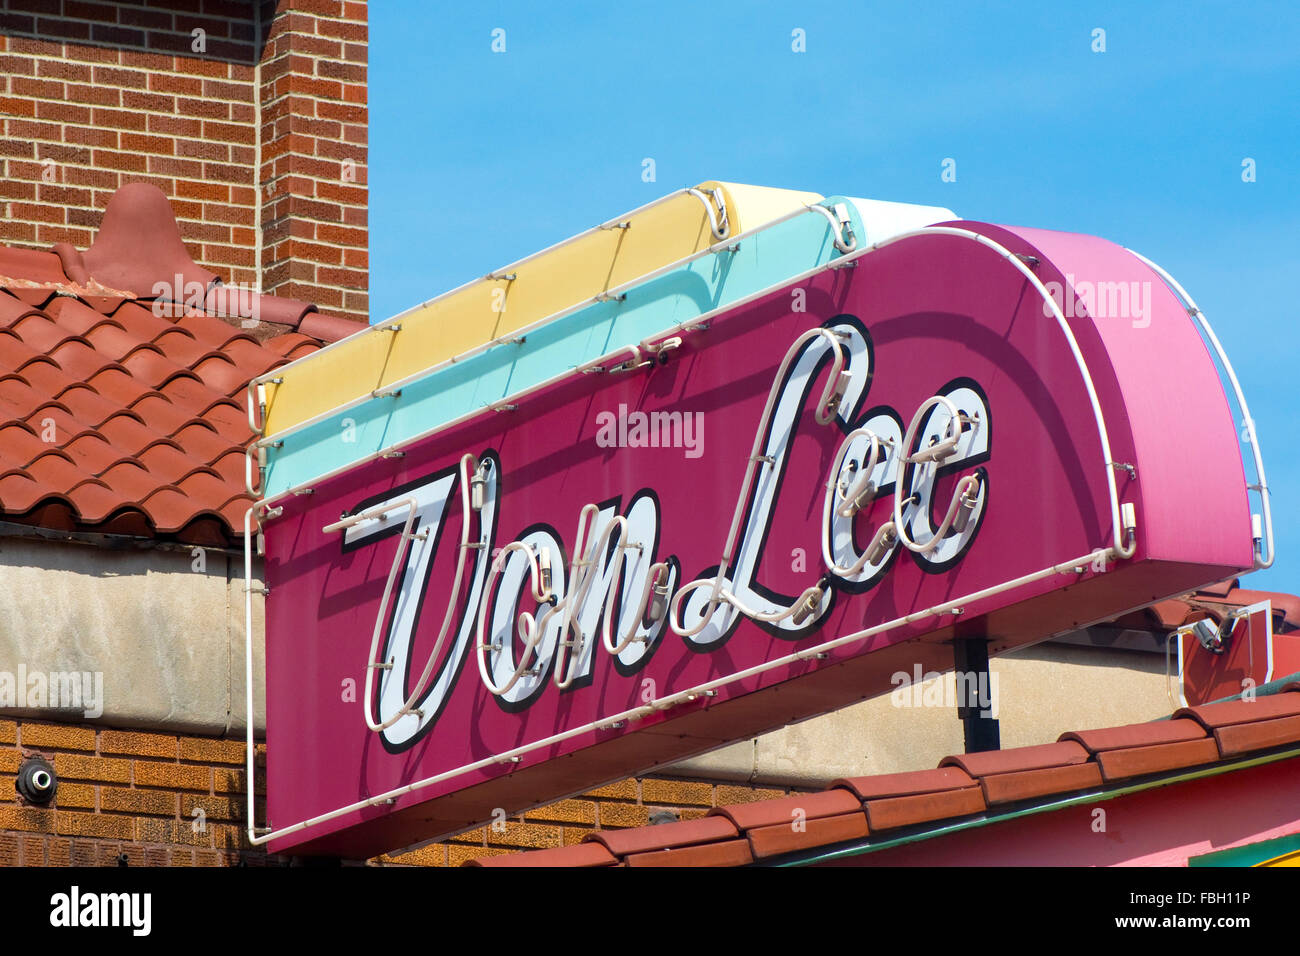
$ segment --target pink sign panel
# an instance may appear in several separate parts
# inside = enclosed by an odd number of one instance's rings
[[[996,654],[1247,570],[1255,554],[1236,429],[1210,357],[1180,303],[1145,265],[1112,244],[1089,237],[959,222],[949,231],[898,240],[558,381],[540,390],[276,502],[283,512],[266,521],[268,810],[272,850],[366,855],[431,839],[887,691],[894,672],[951,667],[954,636],[988,637]]]

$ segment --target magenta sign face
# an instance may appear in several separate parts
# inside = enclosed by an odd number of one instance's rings
[[[893,671],[951,666],[953,636],[987,636],[995,654],[1249,569],[1255,556],[1236,430],[1210,358],[1180,303],[1142,263],[1101,239],[963,223],[974,234],[939,233],[900,240],[641,347],[639,362],[622,355],[493,410],[276,502],[284,512],[266,523],[268,812],[275,850],[369,854],[430,839],[627,775],[889,690]]]

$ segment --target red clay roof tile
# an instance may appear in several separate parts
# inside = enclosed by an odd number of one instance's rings
[[[1096,763],[1087,762],[1047,768],[982,776],[980,780],[986,802],[989,806],[1026,800],[1053,794],[1093,788],[1102,785],[1100,769]]]
[[[1208,730],[1230,725],[1290,716],[1300,715],[1300,694],[1290,693],[1282,693],[1274,695],[1257,697],[1253,699],[1214,703],[1179,709],[1174,716],[1193,718]]]
[[[1245,606],[1267,600],[1271,601],[1274,617],[1280,616],[1288,627],[1295,628],[1300,627],[1300,597],[1290,594],[1243,589],[1233,587],[1225,596],[1219,597],[1198,595],[1198,598],[1209,603],[1220,603],[1230,606]]]
[[[59,257],[71,272],[83,264],[88,276],[108,286],[134,293],[138,297],[155,297],[160,282],[170,289],[181,276],[181,295],[188,295],[185,285],[193,282],[205,290],[220,277],[194,263],[188,255],[166,196],[156,187],[141,182],[120,187],[109,202],[100,228],[91,246],[76,263],[75,251],[64,245],[59,250]]]
[[[840,788],[833,788],[826,791],[793,795],[786,798],[757,801],[714,808],[708,815],[727,817],[740,831],[779,825],[788,826],[796,819],[808,820],[856,811],[860,809],[860,800],[850,791]]]
[[[39,310],[10,295],[0,296],[0,328],[7,329],[26,316],[32,314],[39,314]]]
[[[940,767],[955,766],[965,770],[971,777],[1017,772],[1082,763],[1088,759],[1088,752],[1079,743],[1068,741],[1006,750],[978,752],[944,757],[940,763]]]
[[[259,320],[298,329],[304,320],[315,313],[315,306],[304,301],[288,298],[256,295],[249,304],[253,313]],[[210,310],[229,315],[234,313],[228,309],[211,308],[218,303],[220,292],[209,295]],[[356,323],[340,320],[351,326],[351,331],[357,331]],[[317,334],[315,337],[324,341],[333,341]],[[309,336],[315,333],[307,332]]]
[[[1210,764],[1232,756],[1300,742],[1300,713],[1295,713],[1300,682],[1291,682],[1277,695],[1260,697],[1244,706],[1265,705],[1250,713],[1224,705],[1206,705],[1226,709],[1208,712],[1217,720],[1227,715],[1210,738],[1199,722],[1184,715],[1171,720],[1063,734],[1059,743],[962,756],[964,762],[981,773],[973,779],[950,757],[940,769],[838,780],[828,791],[716,808],[702,819],[626,830],[596,831],[586,836],[629,865],[739,865],[822,846],[863,840],[875,832],[968,816],[1008,804],[1089,791],[1108,784]],[[858,798],[866,800],[861,812],[854,807]],[[990,773],[1005,767],[1033,768]],[[519,854],[526,858],[559,851]],[[802,820],[793,811],[804,810]],[[1079,759],[1088,752],[1094,759]]]
[[[590,867],[613,866],[618,860],[602,845],[595,842],[573,845],[524,853],[505,854],[466,861],[465,866],[498,867]]]
[[[39,308],[44,306],[56,295],[50,288],[32,288],[20,286],[11,286],[7,288],[9,293],[29,305]]]
[[[140,502],[160,486],[159,477],[150,471],[135,459],[123,459],[108,468],[101,474],[101,478],[115,490],[123,502]]]
[[[19,466],[24,465],[49,449],[50,445],[39,438],[35,430],[29,424],[11,421],[0,424],[0,446],[6,458],[12,460]]]
[[[274,363],[258,364],[246,367],[253,373],[249,375],[230,359],[223,355],[211,355],[194,364],[192,371],[201,381],[215,392],[222,395],[234,394],[244,389],[249,379],[269,369]]]
[[[624,830],[596,830],[586,835],[585,840],[602,842],[614,855],[622,857],[633,854],[712,842],[738,836],[738,830],[729,820],[720,816],[707,816],[702,818]]]
[[[1178,628],[1184,623],[1191,609],[1190,605],[1178,600],[1165,600],[1152,605],[1146,609],[1146,613],[1156,622],[1157,626],[1166,631],[1170,631]]]
[[[87,433],[66,444],[64,449],[82,472],[93,475],[100,475],[123,457],[100,435]]]
[[[977,784],[965,771],[957,767],[944,767],[939,769],[907,772],[836,780],[832,786],[847,788],[863,801],[875,798],[927,793],[958,788],[973,788]]]
[[[91,523],[98,523],[106,519],[118,509],[120,501],[111,488],[96,479],[88,479],[72,487],[67,496],[75,508],[79,519]]]
[[[267,340],[264,345],[278,354],[282,357],[288,357],[293,354],[295,349],[304,348],[308,350],[313,350],[318,347],[315,340],[296,332],[283,334]]]
[[[9,280],[28,281],[53,285],[69,283],[70,279],[64,271],[58,255],[50,252],[4,247],[0,247],[0,278],[0,287],[10,288]]]
[[[223,349],[228,342],[238,337],[247,337],[247,333],[230,325],[218,318],[191,311],[176,320],[175,326],[190,333],[199,341],[215,349]]]
[[[1232,725],[1215,729],[1214,736],[1223,757],[1229,757],[1253,751],[1300,742],[1300,716],[1292,716]]]
[[[754,862],[749,840],[737,839],[680,848],[633,854],[626,857],[625,862],[628,867],[712,867],[741,866]]]
[[[1195,740],[1100,752],[1096,757],[1105,781],[1109,782],[1213,762],[1219,760],[1220,754],[1214,740],[1207,738]]]
[[[76,334],[85,334],[103,324],[112,324],[122,328],[120,323],[88,305],[79,299],[67,296],[57,296],[43,310],[44,314],[62,327]]]
[[[1194,720],[1178,718],[1174,719],[1104,729],[1068,732],[1060,736],[1062,741],[1071,740],[1080,744],[1092,754],[1100,751],[1161,744],[1204,738],[1206,730]]]
[[[301,332],[325,342],[332,342],[340,340],[358,331],[356,325],[338,317],[322,315],[314,312],[304,317],[298,327]]]
[[[147,307],[133,301],[127,301],[112,313],[112,317],[141,342],[155,342],[168,333],[193,337],[191,333],[169,319],[157,315]]]
[[[835,843],[864,838],[870,834],[866,813],[859,811],[817,818],[810,818],[799,827],[794,826],[794,820],[783,824],[750,829],[746,832],[755,858],[761,859]]]
[[[963,788],[868,800],[865,807],[869,826],[872,832],[976,813],[984,811],[986,807],[981,788],[975,786]]]
[[[237,314],[248,295],[216,284],[219,277],[189,261],[165,197],[156,187],[135,183],[120,189],[110,202],[101,230],[87,253],[62,244],[53,252],[0,247],[0,518],[56,528],[130,534],[172,534],[186,542],[233,543],[249,501],[243,489],[243,448],[252,439],[242,401],[247,380],[360,328],[356,323],[317,314],[310,302],[255,295],[261,331],[251,334]],[[196,284],[216,313],[210,314],[154,298],[171,299],[175,274]],[[183,287],[181,300],[197,303]],[[283,332],[265,337],[267,327]]]

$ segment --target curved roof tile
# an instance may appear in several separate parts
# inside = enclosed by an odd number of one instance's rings
[[[190,544],[234,545],[250,502],[244,490],[244,448],[251,439],[242,391],[251,378],[361,328],[355,323],[318,314],[311,303],[259,294],[250,297],[189,259],[165,196],[154,186],[134,183],[119,190],[111,200],[98,236],[85,254],[64,243],[51,252],[0,246],[0,518],[59,529],[134,535],[167,535]],[[172,284],[177,274],[203,288],[205,311],[155,298],[157,282]],[[245,329],[241,317],[246,299],[254,304],[261,331]]]
[[[824,791],[714,808],[703,818],[670,824],[591,831],[580,846],[600,846],[605,852],[576,852],[576,847],[496,855],[464,864],[495,867],[604,865],[733,866],[835,846],[862,848],[878,835],[886,842],[904,833],[914,837],[939,836],[960,817],[980,823],[981,815],[1044,809],[1068,799],[1089,799],[1105,786],[1126,786],[1141,777],[1158,786],[1192,768],[1271,753],[1276,759],[1292,759],[1300,737],[1300,682],[1292,681],[1276,694],[1179,710],[1171,719],[1119,727],[1069,732],[1058,743],[945,757],[940,768],[840,780]]]

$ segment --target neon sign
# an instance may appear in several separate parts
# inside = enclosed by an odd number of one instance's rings
[[[513,710],[529,706],[546,687],[546,673],[559,690],[590,684],[595,654],[603,649],[623,677],[636,673],[670,632],[698,651],[722,646],[745,618],[786,636],[814,630],[829,608],[831,578],[862,591],[883,576],[898,549],[906,547],[921,565],[936,573],[954,564],[973,540],[983,513],[987,480],[982,470],[961,477],[936,527],[930,516],[937,479],[988,459],[992,416],[977,384],[958,380],[921,404],[904,436],[897,411],[879,405],[866,420],[859,415],[871,382],[869,337],[858,321],[847,316],[797,337],[780,367],[761,417],[719,567],[728,568],[679,586],[679,557],[663,554],[657,495],[653,486],[636,489],[624,514],[609,503],[584,505],[569,549],[554,525],[535,525],[519,538],[489,552],[500,504],[502,463],[495,452],[463,456],[457,467],[439,471],[378,501],[367,500],[327,530],[343,531],[343,552],[383,542],[404,518],[397,558],[390,573],[398,593],[390,620],[385,597],[375,632],[363,700],[379,709],[366,723],[392,748],[408,746],[433,727],[452,685],[434,682],[433,666],[447,646],[450,663],[471,655],[486,688]],[[826,564],[816,582],[792,596],[779,595],[759,585],[756,573],[803,410],[827,359],[832,364],[811,416],[816,425],[846,430],[825,485],[821,553]],[[425,622],[420,609],[445,607],[437,638],[423,667],[412,658],[413,634]],[[435,582],[429,571],[440,546],[458,548],[453,578]],[[869,546],[858,553],[853,542],[854,519],[882,514]],[[460,497],[461,538],[448,542],[442,533],[456,496]],[[467,578],[471,599],[456,611]]]
[[[964,223],[894,238],[643,344],[641,362],[613,349],[595,373],[579,369],[518,401],[436,429],[394,452],[266,504],[268,807],[272,848],[362,854],[434,838],[481,823],[498,806],[513,812],[889,690],[895,671],[950,668],[953,636],[984,635],[997,653],[1238,573],[1259,561],[1241,462],[1215,455],[1190,479],[1180,449],[1208,440],[1236,441],[1234,422],[1211,361],[1178,296],[1156,285],[1141,325],[1093,319],[1079,301],[1045,319],[1046,281],[1149,281],[1153,273],[1121,248],[1089,238]],[[633,414],[662,423],[701,415],[699,456],[629,438]],[[1172,357],[1164,368],[1144,360],[1154,349]]]

